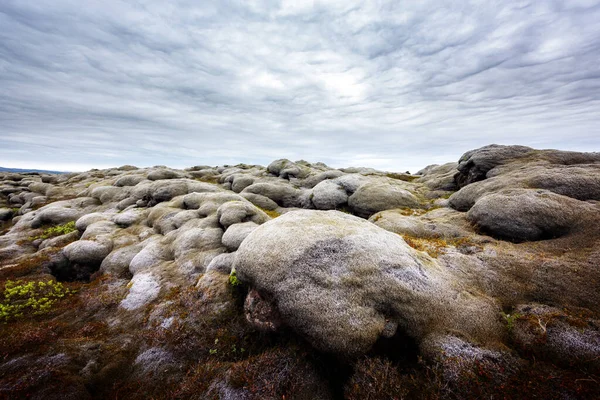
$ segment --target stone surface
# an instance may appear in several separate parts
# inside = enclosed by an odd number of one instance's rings
[[[415,195],[401,186],[387,182],[377,182],[367,183],[359,187],[348,199],[348,203],[353,212],[357,215],[366,218],[380,211],[397,208],[416,208],[420,207],[419,201]]]
[[[74,291],[57,298],[46,314],[27,309],[20,318],[0,321],[0,398],[242,398],[246,399],[379,398],[600,398],[600,350],[600,154],[493,145],[469,151],[457,162],[426,167],[415,175],[358,167],[335,169],[324,164],[279,159],[267,167],[244,164],[194,167],[183,171],[161,166],[142,168],[128,166],[62,175],[0,173],[0,282],[47,282],[57,280]],[[74,220],[77,231],[62,236],[59,227]]]
[[[468,219],[485,232],[497,237],[515,241],[529,241],[556,238],[565,235],[577,227],[578,223],[589,213],[595,213],[600,211],[585,203],[544,190],[520,189],[503,191],[485,196],[478,200],[468,213]]]
[[[222,244],[230,251],[236,251],[247,236],[259,226],[259,225],[253,222],[249,221],[250,222],[238,223],[230,226],[222,236]]]
[[[433,316],[441,313],[452,314],[456,311],[444,305],[455,293],[448,285],[448,278],[433,260],[418,254],[399,237],[356,217],[334,211],[293,211],[262,225],[249,235],[239,248],[234,265],[239,278],[258,290],[272,296],[284,321],[304,336],[315,346],[324,350],[348,355],[367,351],[383,333],[387,320],[395,320],[410,336],[419,337],[425,334],[424,328],[450,323],[458,329],[462,316],[455,314],[452,321],[435,321]],[[462,325],[462,329],[469,329],[473,335],[480,328],[489,334],[494,328],[493,306],[472,296],[468,301],[477,304],[479,317],[489,323],[487,327]],[[427,312],[415,312],[417,308]]]

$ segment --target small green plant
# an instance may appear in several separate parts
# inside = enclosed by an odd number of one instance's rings
[[[237,348],[236,344],[232,344],[231,349],[231,353],[235,354],[239,351],[240,354],[245,352],[245,349],[243,347],[239,349]]]
[[[22,317],[26,314],[40,315],[49,312],[55,302],[63,298],[71,295],[76,292],[65,287],[62,283],[54,281],[25,282],[20,280],[16,281],[9,280],[5,282],[4,293],[4,297],[0,306],[0,320],[5,322],[17,318]]]
[[[13,215],[14,216],[18,215],[18,214],[20,210],[20,208],[16,207],[12,208],[11,207],[11,211]]]
[[[216,355],[218,352],[219,351],[215,348],[213,349],[209,349],[209,354],[212,355]],[[217,337],[214,342],[215,346],[217,346],[219,341],[219,340]]]
[[[236,287],[242,285],[242,282],[237,278],[235,269],[232,269],[232,270],[229,276],[229,284],[234,287]]]
[[[74,220],[65,224],[51,227],[45,229],[42,234],[32,239],[48,239],[48,238],[60,236],[71,233],[77,230]]]
[[[518,313],[510,314],[502,313],[503,318],[506,322],[508,331],[512,332],[514,328],[515,321],[519,319],[522,315]]]

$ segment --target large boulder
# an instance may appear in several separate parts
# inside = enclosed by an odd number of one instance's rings
[[[149,172],[148,176],[147,176],[149,180],[155,181],[159,180],[174,179],[181,178],[183,174],[174,170],[163,168],[159,168],[153,170]]]
[[[64,255],[68,258],[71,263],[100,266],[105,257],[112,251],[112,242],[106,240],[102,241],[80,240],[67,245],[63,250]]]
[[[348,198],[348,203],[353,212],[357,215],[361,217],[367,218],[380,211],[398,208],[416,208],[420,207],[418,198],[412,193],[400,185],[393,183],[382,181],[372,181],[361,186]]]
[[[249,193],[260,195],[268,198],[283,207],[300,207],[302,208],[309,203],[308,196],[304,194],[301,190],[295,188],[289,185],[281,183],[255,183],[243,189],[242,194]]]
[[[73,221],[75,221],[85,213],[80,210],[74,208],[57,206],[51,203],[51,205],[40,210],[31,223],[31,228],[38,228],[46,224],[53,225],[64,224]]]
[[[522,189],[513,189],[487,195],[478,200],[467,214],[469,220],[485,232],[497,237],[514,241],[530,241],[555,238],[565,235],[575,228],[581,219],[585,217],[586,213],[598,213],[599,211],[589,204],[544,190]]]
[[[348,195],[344,187],[334,180],[325,180],[314,186],[311,200],[315,207],[316,208],[322,210],[332,210],[337,209],[348,202]]]
[[[246,176],[235,176],[233,180],[231,188],[233,192],[239,193],[244,189],[249,186],[253,184],[255,180],[254,178]]]
[[[131,174],[133,175],[125,175],[120,177],[115,181],[114,186],[120,187],[127,186],[134,186],[146,179],[143,175]]]
[[[6,221],[12,218],[14,213],[12,209],[6,208],[0,208],[0,221]]]
[[[497,330],[497,310],[493,304],[474,295],[462,295],[450,287],[452,280],[440,266],[425,254],[412,249],[396,234],[386,231],[362,219],[336,211],[299,210],[287,213],[256,228],[240,245],[234,264],[239,279],[248,283],[266,298],[273,298],[284,321],[320,349],[345,355],[352,355],[365,352],[382,336],[390,337],[397,328],[414,338],[421,338],[436,329],[453,329],[468,332],[471,337],[479,337],[484,340],[494,337]]]
[[[217,212],[217,216],[219,219],[219,223],[226,229],[232,225],[250,221],[260,225],[265,222],[270,218],[265,213],[247,201],[231,201],[225,203],[218,208]]]
[[[222,243],[228,250],[233,251],[237,250],[240,245],[251,232],[256,229],[259,225],[253,222],[249,221],[250,222],[238,223],[230,226],[222,236]]]
[[[465,213],[460,212],[449,208],[437,208],[421,215],[413,215],[408,213],[404,210],[387,210],[373,215],[369,220],[378,226],[391,232],[403,235],[407,235],[420,238],[442,238],[446,239],[464,237],[474,234]]]
[[[431,165],[416,173],[421,177],[416,182],[424,183],[432,190],[453,191],[458,189],[454,177],[456,175],[458,164],[454,162],[450,162],[442,165]]]
[[[459,172],[455,176],[455,182],[459,187],[463,187],[471,183],[486,179],[488,172],[497,166],[501,165],[511,160],[525,157],[536,151],[531,148],[523,146],[507,146],[494,144],[477,149],[469,151],[462,155],[457,168]]]
[[[294,163],[289,160],[285,159],[280,159],[272,162],[267,168],[268,172],[272,173],[272,174],[284,179],[297,178],[306,178],[310,173],[310,169],[307,167],[298,163]]]

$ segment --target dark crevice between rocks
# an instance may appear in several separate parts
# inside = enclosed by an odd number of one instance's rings
[[[381,337],[375,344],[366,356],[372,358],[378,357],[390,360],[399,370],[404,371],[414,370],[418,368],[419,350],[417,343],[414,339],[399,330],[395,335],[389,338]],[[339,400],[345,399],[344,393],[348,384],[354,373],[354,364],[356,360],[345,359],[331,354],[324,353],[313,349],[314,358],[317,370],[323,379],[328,383],[334,399]]]
[[[381,336],[372,348],[368,355],[372,357],[382,357],[388,359],[400,368],[408,368],[417,366],[419,355],[419,347],[415,339],[411,337],[398,328],[395,334],[391,337],[388,338]]]
[[[48,266],[51,274],[60,282],[73,282],[77,281],[82,282],[89,283],[93,274],[99,270],[100,264],[78,264],[72,263],[65,257],[52,261]]]
[[[314,350],[315,357],[314,362],[317,371],[324,381],[328,383],[330,391],[334,400],[345,400],[344,391],[346,384],[351,377],[353,372],[352,366],[345,361],[333,355],[319,352]]]

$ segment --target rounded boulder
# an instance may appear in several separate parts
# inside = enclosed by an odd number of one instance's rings
[[[272,298],[284,322],[305,337],[316,347],[322,350],[349,356],[368,351],[379,337],[391,334],[385,331],[387,322],[391,320],[398,324],[403,331],[414,337],[423,336],[425,327],[431,327],[435,315],[444,314],[438,309],[446,301],[441,299],[449,293],[445,285],[446,279],[439,267],[432,259],[411,249],[398,235],[384,230],[365,220],[337,211],[300,210],[287,213],[256,228],[240,245],[233,266],[239,279],[247,283],[267,298]]]

